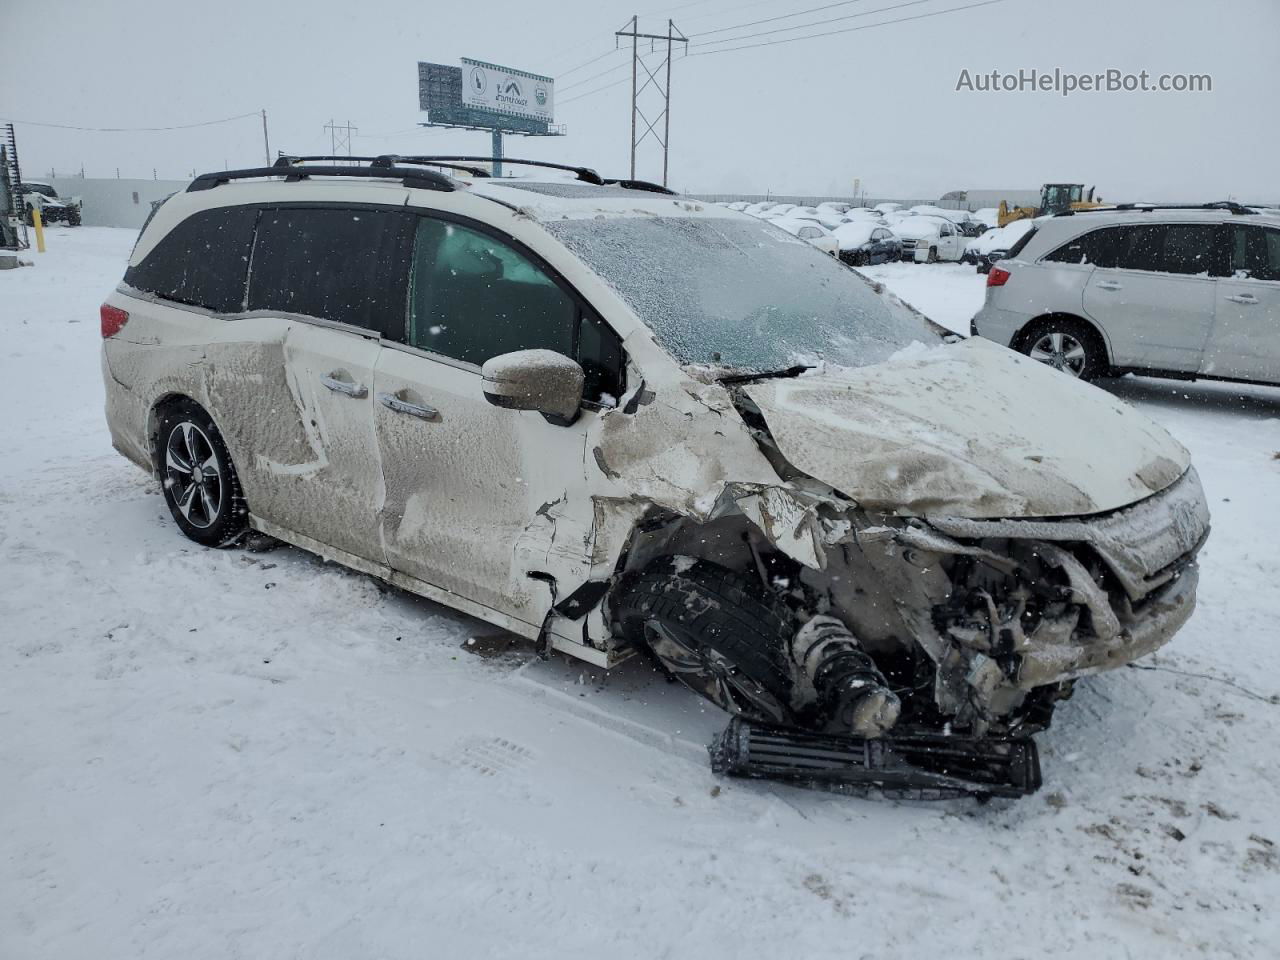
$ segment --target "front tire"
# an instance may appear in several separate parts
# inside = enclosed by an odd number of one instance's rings
[[[786,643],[796,628],[790,611],[755,582],[707,561],[669,558],[658,561],[624,583],[612,604],[613,615],[623,635],[638,646],[647,647],[669,675],[731,714],[772,723],[794,723],[790,705],[793,682],[787,660]]]
[[[236,544],[247,531],[247,513],[239,480],[224,441],[209,415],[194,401],[183,399],[167,405],[161,412],[156,436],[156,467],[162,481],[163,495],[175,522],[188,538],[205,546],[224,547]]]
[[[1032,325],[1021,338],[1019,350],[1030,358],[1076,378],[1088,381],[1107,375],[1109,369],[1105,347],[1097,331],[1083,321],[1065,317],[1045,319]]]
[[[936,247],[930,247],[927,257],[927,262],[931,264],[936,264],[938,261],[938,252]]]

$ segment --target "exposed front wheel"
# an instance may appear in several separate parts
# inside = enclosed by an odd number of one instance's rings
[[[901,704],[870,656],[863,651],[845,625],[831,616],[811,616],[802,624],[781,599],[750,578],[707,561],[667,557],[622,583],[611,610],[625,637],[649,649],[668,674],[729,713],[756,720],[866,737],[880,736],[897,721]]]
[[[1089,380],[1105,375],[1108,368],[1104,348],[1094,330],[1082,322],[1064,318],[1039,322],[1023,337],[1021,351],[1032,359],[1074,377]]]
[[[784,644],[796,628],[787,609],[762,593],[760,588],[731,571],[706,562],[679,558],[658,562],[624,585],[613,605],[614,617],[631,642],[648,648],[669,675],[728,712],[777,724],[793,722],[789,705],[793,683]]]
[[[938,253],[937,248],[930,246],[927,257],[927,263],[934,264],[938,262]]]
[[[206,412],[192,400],[181,400],[167,406],[161,414],[157,435],[157,465],[166,502],[175,521],[187,537],[206,546],[229,546],[237,542],[247,530],[247,515],[238,478],[222,437]]]

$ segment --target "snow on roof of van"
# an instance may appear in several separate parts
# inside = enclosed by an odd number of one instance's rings
[[[468,189],[471,193],[509,205],[539,221],[604,217],[687,217],[696,216],[740,218],[745,215],[722,206],[685,197],[624,188],[615,184],[601,186],[570,179],[501,178],[472,180]]]

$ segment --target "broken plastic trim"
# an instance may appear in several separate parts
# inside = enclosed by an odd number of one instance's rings
[[[1030,738],[974,739],[924,733],[867,739],[811,733],[795,729],[750,722],[735,716],[723,733],[708,747],[714,774],[788,781],[795,785],[820,787],[875,786],[894,792],[916,792],[922,799],[969,795],[988,797],[1021,797],[1035,792],[1042,784],[1036,743]]]

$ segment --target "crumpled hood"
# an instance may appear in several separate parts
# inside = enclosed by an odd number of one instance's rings
[[[844,493],[864,507],[903,515],[964,517],[976,519],[1077,516],[1117,510],[1166,488],[1185,472],[1191,461],[1187,450],[1150,419],[1112,395],[979,337],[953,345],[909,347],[882,364],[824,375],[762,381],[741,388],[759,407],[782,454],[798,469]]]

